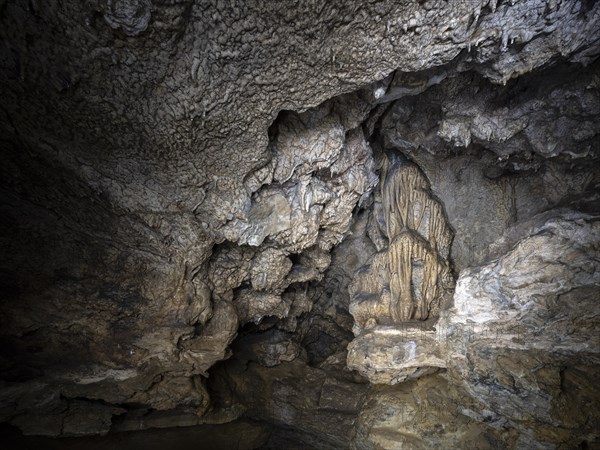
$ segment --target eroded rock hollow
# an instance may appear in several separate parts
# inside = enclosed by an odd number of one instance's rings
[[[159,448],[164,439],[180,448],[384,448],[563,449],[600,447],[600,55],[600,3],[586,0],[281,1],[26,1],[0,2],[0,149],[0,249],[0,417],[3,440],[20,449],[33,445],[73,448],[92,441],[113,448]]]

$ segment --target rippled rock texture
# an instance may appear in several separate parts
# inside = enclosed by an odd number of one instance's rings
[[[589,0],[325,1],[292,2],[115,0],[78,2],[0,1],[0,149],[0,249],[0,419],[28,434],[75,436],[158,427],[231,424],[239,418],[261,421],[258,428],[241,421],[252,447],[283,448],[569,448],[599,445],[598,368],[600,163],[600,4]]]

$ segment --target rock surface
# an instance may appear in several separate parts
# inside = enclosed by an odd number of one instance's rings
[[[566,212],[550,218],[540,217],[537,224],[527,227],[527,237],[518,242],[510,252],[489,264],[464,271],[458,280],[452,308],[443,311],[434,331],[427,331],[414,327],[378,327],[362,334],[349,345],[348,367],[357,369],[375,383],[395,384],[408,378],[426,375],[440,368],[446,368],[449,381],[461,385],[471,397],[483,405],[486,422],[497,428],[514,428],[520,431],[517,447],[564,445],[595,434],[588,423],[598,423],[598,409],[582,414],[565,415],[565,411],[576,402],[582,401],[582,406],[597,401],[600,391],[587,376],[598,373],[600,342],[598,338],[598,289],[600,277],[600,217]],[[586,399],[573,399],[577,390],[586,392]],[[553,427],[553,433],[545,433],[546,427]],[[565,386],[565,377],[570,379]]]
[[[368,1],[254,2],[131,0],[46,2],[0,0],[0,250],[0,419],[30,434],[79,436],[145,428],[234,422],[243,415],[264,425],[239,425],[249,440],[237,446],[341,448],[568,448],[598,445],[598,296],[598,214],[600,210],[600,3],[586,0]]]
[[[357,326],[356,333],[377,323],[399,323],[414,320],[424,321],[437,315],[443,298],[452,287],[453,281],[448,259],[453,234],[447,224],[443,206],[431,195],[429,183],[417,166],[398,159],[389,161],[385,159],[382,178],[380,201],[375,204],[373,218],[376,229],[372,234],[381,235],[385,247],[372,257],[370,263],[359,270],[350,287],[351,300],[350,310]]]
[[[484,404],[491,423],[513,427],[521,431],[518,446],[568,444],[595,434],[591,427],[600,419],[598,408],[585,408],[600,397],[600,390],[592,385],[590,375],[597,374],[600,360],[600,343],[598,334],[600,265],[600,218],[569,214],[550,219],[529,229],[529,236],[517,243],[511,252],[486,265],[464,272],[458,280],[453,307],[442,315],[439,324],[441,335],[447,336],[441,342],[448,359],[449,376],[462,381],[469,394]],[[564,414],[573,403],[580,401],[586,413]],[[585,392],[585,399],[574,400],[575,391]],[[552,433],[544,429],[552,427]]]

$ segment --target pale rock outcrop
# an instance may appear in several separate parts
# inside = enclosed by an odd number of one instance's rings
[[[212,281],[214,294],[234,301],[242,325],[250,321],[258,323],[265,317],[287,318],[291,312],[291,298],[283,293],[291,284],[319,280],[331,261],[327,252],[348,234],[356,205],[367,203],[377,180],[372,153],[362,131],[358,126],[373,107],[358,94],[352,94],[334,100],[301,114],[293,113],[283,114],[270,131],[274,134],[270,149],[274,157],[271,163],[260,169],[259,173],[246,184],[255,190],[245,213],[239,218],[231,221],[225,226],[227,240],[238,244],[224,243],[216,251],[209,265],[209,276]],[[307,306],[301,306],[294,317],[307,310]],[[264,185],[258,180],[268,180],[271,184]],[[294,254],[295,264],[289,259]]]
[[[371,389],[357,419],[352,449],[360,450],[405,448],[424,450],[434,448],[463,448],[482,450],[510,447],[515,440],[517,432],[509,429],[499,430],[486,426],[484,422],[475,420],[463,412],[468,408],[476,409],[480,406],[462,390],[438,375],[434,375],[390,386],[380,385]]]
[[[528,236],[517,243],[509,253],[490,263],[464,272],[458,280],[454,300],[454,307],[442,313],[438,326],[439,341],[446,356],[449,375],[489,410],[492,422],[516,427],[521,433],[519,447],[571,442],[574,437],[569,430],[581,427],[582,438],[592,433],[591,424],[599,418],[598,411],[586,411],[586,420],[579,412],[567,417],[562,412],[585,391],[585,397],[595,402],[600,396],[600,391],[591,385],[590,374],[597,373],[600,360],[598,287],[600,282],[600,221],[598,217],[574,213],[564,213],[528,227]],[[545,426],[555,427],[556,432],[546,434],[543,430]]]
[[[288,285],[283,282],[293,265],[292,261],[287,257],[285,253],[279,250],[271,249],[266,249],[253,259],[250,271],[250,279],[253,290],[275,290],[279,289],[283,290]]]
[[[429,330],[422,326],[407,323],[394,326],[379,326],[365,331],[351,342],[348,346],[347,364],[350,369],[356,370],[362,375],[368,378],[371,383],[382,384],[395,384],[411,378],[417,378],[435,372],[441,368],[446,368],[446,359],[440,351],[439,344],[436,340],[436,334],[434,330]]]

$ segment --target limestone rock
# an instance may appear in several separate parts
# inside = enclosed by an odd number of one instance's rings
[[[427,330],[418,325],[404,324],[400,326],[379,326],[365,331],[352,341],[348,347],[347,363],[349,368],[357,371],[374,383],[379,384],[395,384],[411,378],[415,378],[432,373],[441,368],[446,368],[445,358],[440,352],[435,330]]]
[[[272,316],[283,318],[287,317],[291,305],[289,301],[284,301],[281,295],[277,294],[261,292],[257,292],[250,290],[246,290],[240,292],[235,302],[236,308],[242,324],[252,321],[259,323],[263,317]]]
[[[598,398],[598,392],[575,374],[587,371],[595,372],[600,358],[597,336],[598,298],[600,228],[598,218],[584,215],[565,217],[559,215],[544,222],[531,230],[531,235],[521,241],[506,255],[484,266],[467,271],[458,279],[453,308],[442,314],[439,325],[450,375],[461,378],[467,391],[491,412],[493,422],[510,424],[521,431],[520,446],[555,445],[570,442],[574,437],[569,430],[580,426],[580,432],[587,433],[591,431],[578,415],[568,419],[561,412],[561,407],[573,400],[571,388],[579,384],[591,398]],[[566,372],[575,385],[561,388]],[[558,432],[546,434],[542,424],[552,424]],[[597,420],[596,412],[590,412],[592,420]]]
[[[146,390],[132,397],[129,401],[138,402],[144,404],[152,404],[154,409],[159,410],[170,410],[180,407],[185,407],[193,411],[200,416],[204,414],[208,408],[209,404],[209,396],[203,384],[202,377],[198,376],[191,378],[165,376]],[[178,399],[185,399],[183,402]]]
[[[355,318],[358,330],[378,323],[387,324],[415,320],[425,320],[431,315],[437,315],[441,299],[452,284],[452,276],[447,258],[448,258],[452,234],[447,224],[443,207],[429,192],[429,183],[416,166],[399,160],[390,162],[382,183],[381,228],[388,241],[387,248],[374,255],[369,265],[359,270],[355,280],[350,286],[351,300],[350,311]]]
[[[106,7],[107,9],[104,15],[106,21],[113,29],[122,29],[128,36],[135,36],[141,33],[147,29],[151,16],[151,10],[152,4],[151,0],[108,0]]]
[[[258,290],[275,290],[287,287],[287,285],[282,282],[288,274],[292,267],[292,262],[283,252],[272,249],[267,249],[258,255],[253,259],[252,266],[250,270],[250,276],[253,289]]]
[[[361,408],[368,385],[351,383],[338,376],[333,376],[320,369],[309,367],[297,359],[290,362],[283,362],[275,367],[267,368],[255,363],[240,364],[239,360],[233,359],[224,364],[219,371],[215,373],[215,383],[227,383],[234,401],[238,401],[248,407],[246,415],[282,426],[291,427],[300,431],[306,447],[316,447],[347,448],[353,433],[356,412]]]
[[[455,74],[422,94],[422,98],[406,97],[394,102],[382,120],[382,131],[386,146],[401,150],[420,167],[431,183],[431,190],[444,206],[449,224],[454,231],[451,252],[455,269],[459,271],[467,267],[480,264],[500,255],[490,251],[494,242],[511,226],[530,219],[537,214],[558,207],[568,206],[580,192],[591,199],[598,179],[597,165],[584,162],[587,158],[598,159],[599,134],[584,131],[597,122],[600,109],[600,97],[596,84],[598,64],[586,69],[563,66],[538,74],[545,82],[529,74],[502,87],[494,86],[473,73]],[[466,149],[455,147],[443,124],[460,124],[468,131],[465,142],[472,142]]]
[[[356,437],[351,448],[364,450],[381,448],[388,449],[398,448],[425,449],[438,447],[465,448],[482,450],[508,446],[515,441],[516,433],[512,430],[495,430],[486,426],[483,422],[474,420],[465,413],[469,408],[476,409],[478,405],[465,394],[439,375],[409,381],[392,386],[377,386],[370,391],[356,423]]]
[[[378,285],[351,299],[359,332],[377,320],[435,319],[448,286],[451,260],[473,293],[479,288],[477,269],[509,253],[508,238],[493,248],[489,245],[509,227],[556,206],[595,212],[598,200],[598,39],[600,3],[582,0],[458,1],[319,0],[297,3],[151,0],[61,1],[0,1],[0,251],[0,417],[27,432],[55,435],[67,430],[72,434],[103,433],[125,413],[138,427],[235,419],[247,405],[250,417],[278,423],[279,437],[297,425],[306,445],[349,448],[367,386],[342,367],[344,348],[353,336],[347,287],[356,270],[393,246],[395,261],[411,271],[359,274],[357,284]],[[495,446],[577,445],[598,440],[587,425],[597,365],[594,353],[566,337],[566,348],[542,349],[542,370],[530,352],[501,355],[499,376],[510,392],[510,404],[522,408],[509,381],[525,366],[524,392],[535,392],[532,413],[521,423],[519,441],[510,433]],[[216,364],[232,355],[229,346],[238,335],[273,333],[243,370],[230,378],[241,402],[219,410],[221,391],[204,388]],[[388,209],[390,196],[374,189],[387,172],[385,153],[402,153],[420,168],[431,187],[408,190],[413,215]],[[474,386],[464,388],[482,400],[459,413],[498,426],[519,421]],[[475,367],[448,363],[448,379],[486,379],[488,347],[473,347]],[[447,232],[429,233],[426,217],[419,221],[423,199],[432,210],[443,204],[447,227],[456,231],[452,245]],[[593,286],[569,274],[565,281],[578,287],[560,298],[593,311]],[[576,318],[548,325],[549,334],[589,328],[595,316]],[[266,441],[262,426],[237,428],[260,446]],[[546,326],[542,312],[523,317],[530,329]],[[543,289],[532,305],[553,300]],[[378,440],[363,445],[385,445],[385,424]],[[558,283],[565,273],[548,264]],[[225,441],[241,448],[246,444],[236,437]],[[440,431],[412,427],[408,433]]]
[[[591,401],[599,396],[598,388],[591,388],[589,375],[597,372],[600,359],[597,333],[600,232],[598,216],[557,212],[554,216],[542,215],[535,226],[529,225],[528,232],[507,254],[483,266],[464,271],[458,279],[452,308],[443,310],[434,331],[380,326],[363,333],[349,345],[348,364],[361,372],[373,382],[391,384],[432,372],[431,368],[447,368],[450,382],[460,386],[478,403],[485,413],[470,414],[474,420],[490,422],[496,428],[511,426],[519,431],[519,437],[513,445],[520,447],[563,445],[574,440],[573,430],[586,434],[592,433],[587,420],[597,420],[597,413],[567,417],[560,412],[578,402],[588,403],[575,393],[577,389],[584,389]],[[557,427],[555,432],[547,433],[546,426]],[[564,377],[569,377],[568,386],[564,385]]]
[[[256,362],[266,367],[272,367],[280,364],[283,362],[290,362],[300,356],[303,351],[302,347],[292,339],[290,335],[278,330],[268,330],[266,332],[254,335],[250,335],[243,340],[239,340],[232,346],[232,350],[247,360]]]
[[[252,257],[254,256],[254,251],[248,247],[234,246],[223,246],[213,253],[213,257],[210,263],[210,267],[208,275],[212,285],[212,291],[215,296],[222,295],[231,301],[233,293],[233,289],[237,288],[245,281],[250,278],[250,270]]]
[[[215,311],[212,318],[205,326],[200,329],[195,329],[185,336],[178,340],[177,344],[179,361],[187,364],[193,369],[191,373],[205,375],[207,370],[218,361],[226,358],[229,354],[228,346],[236,336],[239,323],[237,313],[234,306],[230,303],[226,301],[218,301],[215,306]]]

